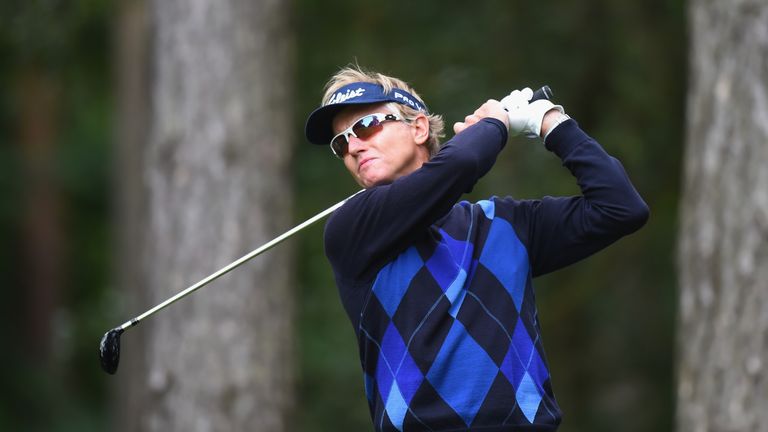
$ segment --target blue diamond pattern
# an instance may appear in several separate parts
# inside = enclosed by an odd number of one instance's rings
[[[509,292],[518,311],[520,311],[524,294],[526,280],[529,270],[528,256],[525,248],[518,238],[511,225],[506,220],[495,218],[492,222],[481,256],[480,261],[502,284]]]
[[[443,399],[463,419],[467,426],[471,424],[498,373],[498,368],[489,356],[467,332],[461,322],[455,320],[443,345],[427,375],[428,380]]]
[[[397,385],[395,383],[385,404],[386,411],[392,423],[399,431],[403,431],[403,423],[407,410],[407,403],[403,397]]]
[[[548,372],[542,360],[521,320],[519,318],[512,336],[512,342],[501,366],[501,370],[504,374],[515,387],[519,386],[525,374],[529,374],[538,387],[542,387],[543,383],[548,377]]]
[[[501,371],[513,385],[516,389],[516,398],[521,409],[528,420],[532,423],[541,402],[543,393],[542,384],[548,377],[548,372],[542,360],[522,322],[519,318],[512,336],[512,342],[501,366]]]
[[[468,242],[453,239],[448,233],[441,229],[440,233],[442,238],[431,258],[427,261],[426,266],[445,293],[452,306],[449,313],[455,318],[466,294],[465,287],[468,273],[472,264],[472,257],[473,245]]]
[[[455,262],[459,264],[463,269],[468,270],[474,247],[472,243],[466,241],[453,239],[445,230],[439,230],[442,237],[442,243],[447,246],[451,256]]]
[[[529,422],[533,423],[541,401],[542,399],[537,387],[528,373],[525,373],[519,387],[516,392],[516,398],[521,409],[521,410]]]
[[[423,265],[423,262],[414,246],[404,252],[380,271],[373,286],[373,291],[390,317],[394,315],[399,305],[413,278]]]
[[[462,268],[453,283],[447,289],[445,294],[447,298],[451,303],[451,307],[449,313],[452,317],[456,318],[459,309],[466,295],[466,290],[463,288],[467,278],[467,274]]]
[[[394,375],[390,365],[386,361],[384,355],[380,354],[378,363],[376,367],[375,376],[376,382],[378,386],[378,391],[382,399],[383,400],[387,400],[394,381]]]
[[[539,354],[538,351],[534,350],[533,355],[527,369],[529,374],[533,379],[538,388],[543,392],[543,385],[545,381],[549,379],[549,373],[543,360]]]
[[[453,260],[448,246],[441,242],[436,248],[432,256],[426,263],[426,266],[432,276],[444,292],[448,289],[461,268]]]
[[[423,381],[423,376],[420,370],[410,355],[406,354],[396,372],[396,381],[402,395],[406,402],[410,403],[414,395]]]
[[[559,421],[559,411],[546,384],[550,378],[547,367],[538,350],[538,330],[535,325],[535,305],[525,297],[530,281],[527,251],[509,222],[494,215],[497,203],[492,199],[478,202],[476,206],[463,202],[452,211],[462,212],[455,218],[435,227],[439,236],[430,237],[429,249],[423,244],[408,249],[379,271],[371,289],[376,299],[369,303],[369,316],[360,327],[378,350],[378,359],[371,359],[364,365],[366,394],[375,412],[374,417],[382,420],[376,427],[402,431],[407,417],[415,421],[425,421],[435,415],[435,408],[455,422],[463,421],[467,427],[485,425],[489,418],[484,410],[492,407],[484,402],[502,389],[506,389],[506,400],[513,398],[522,416],[517,423]],[[501,360],[505,347],[498,345],[499,339],[483,338],[488,323],[478,327],[478,316],[459,313],[465,300],[474,295],[474,288],[480,289],[490,302],[501,297],[500,307],[484,307],[475,313],[484,313],[503,329],[502,337],[509,337],[509,347]],[[418,331],[440,329],[439,338],[427,353],[414,351],[422,368],[418,367],[410,350],[422,349],[405,345]],[[479,239],[484,249],[473,258],[475,246],[469,239]],[[428,294],[419,290],[424,283],[429,284]],[[470,224],[466,236],[461,231],[468,220]],[[400,331],[415,332],[404,339]],[[482,265],[482,278],[475,275]],[[448,234],[447,230],[462,239],[457,239]],[[430,256],[426,262],[420,256]],[[494,353],[495,362],[488,353]]]
[[[494,219],[495,211],[495,204],[493,201],[487,200],[482,200],[477,202],[477,203],[482,209],[487,219],[492,220]]]
[[[409,403],[423,380],[423,376],[415,362],[408,352],[401,336],[394,325],[390,322],[381,344],[381,350],[376,371],[376,377],[382,399],[388,400],[396,388],[400,398]]]

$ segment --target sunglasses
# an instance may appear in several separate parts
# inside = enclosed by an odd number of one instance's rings
[[[373,113],[365,116],[359,119],[351,126],[335,136],[330,143],[331,149],[335,156],[342,159],[347,152],[349,141],[349,135],[361,139],[367,139],[381,130],[385,121],[399,121],[403,119],[394,114]]]

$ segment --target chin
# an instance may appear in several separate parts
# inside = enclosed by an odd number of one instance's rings
[[[381,180],[379,181],[362,181],[358,182],[362,187],[367,189],[373,187],[390,183],[385,181]]]
[[[365,188],[370,188],[376,186],[386,185],[387,184],[392,183],[393,179],[387,177],[383,177],[372,176],[368,177],[359,179],[358,183]]]

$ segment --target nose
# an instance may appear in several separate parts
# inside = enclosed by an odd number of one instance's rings
[[[367,147],[364,140],[354,136],[349,135],[348,140],[348,146],[347,150],[349,154],[355,155],[362,151],[364,151]]]

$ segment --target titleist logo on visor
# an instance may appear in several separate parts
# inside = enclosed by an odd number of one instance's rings
[[[413,95],[403,89],[397,88],[392,89],[389,93],[385,93],[382,87],[379,85],[371,83],[359,82],[361,83],[353,83],[341,88],[331,96],[325,106],[343,104],[357,104],[383,102],[389,101],[409,106],[415,110],[427,112],[425,105]]]
[[[362,88],[358,88],[354,90],[349,89],[344,92],[339,92],[334,94],[329,101],[328,105],[334,104],[341,103],[346,101],[363,95],[366,90]]]

